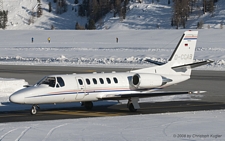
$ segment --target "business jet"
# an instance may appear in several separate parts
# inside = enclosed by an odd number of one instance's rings
[[[167,63],[163,63],[155,62],[151,60],[146,60],[148,61],[157,65],[157,66],[139,69],[126,72],[99,73],[81,74],[50,75],[45,77],[35,84],[35,85],[24,88],[12,94],[9,98],[10,102],[21,104],[27,104],[32,105],[30,112],[33,116],[36,114],[40,104],[51,104],[73,102],[81,102],[84,107],[89,110],[93,108],[93,102],[101,100],[128,100],[127,106],[130,111],[133,112],[140,108],[139,103],[138,104],[139,98],[162,96],[186,94],[194,94],[202,91],[180,91],[175,92],[157,91],[158,90],[184,81],[190,79],[191,72],[192,68],[211,63],[214,61],[208,60],[200,62],[194,62],[193,59],[197,41],[198,31],[185,31],[173,53]]]

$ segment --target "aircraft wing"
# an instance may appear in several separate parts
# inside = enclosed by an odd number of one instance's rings
[[[182,91],[178,92],[180,91],[172,92],[173,91],[163,92],[157,91],[157,92],[141,93],[124,94],[118,94],[114,95],[112,94],[106,95],[98,99],[101,100],[117,100],[128,99],[134,97],[142,98],[151,97],[167,96],[173,95],[177,95],[192,94],[197,94],[206,92],[204,91]]]
[[[144,60],[144,61],[157,65],[162,65],[167,64],[162,62],[161,62],[150,59],[148,59]]]

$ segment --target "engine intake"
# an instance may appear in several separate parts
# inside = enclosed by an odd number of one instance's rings
[[[161,75],[153,74],[137,74],[133,75],[131,84],[133,84],[131,85],[137,89],[153,88],[159,87],[163,85],[164,83],[163,77]]]

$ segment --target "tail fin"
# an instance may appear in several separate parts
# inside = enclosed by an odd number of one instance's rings
[[[171,69],[186,75],[190,76],[191,72],[191,69],[199,66],[209,64],[213,62],[212,60],[208,60],[194,63],[194,55],[197,41],[198,31],[186,31],[181,38],[169,60],[167,64],[153,63],[161,66],[145,68],[133,71],[131,72],[142,73],[153,73],[170,74],[174,73],[174,71],[170,71]],[[147,61],[152,63],[152,61],[147,60]]]
[[[197,41],[198,31],[186,31],[184,33],[176,47],[176,48],[173,53],[169,60],[169,61],[173,62],[174,65],[183,65],[193,63],[193,61],[196,45]]]

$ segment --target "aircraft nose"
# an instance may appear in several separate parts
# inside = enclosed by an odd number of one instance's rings
[[[10,102],[16,103],[19,104],[24,104],[25,103],[24,99],[24,95],[23,94],[16,93],[12,94],[9,98]]]

